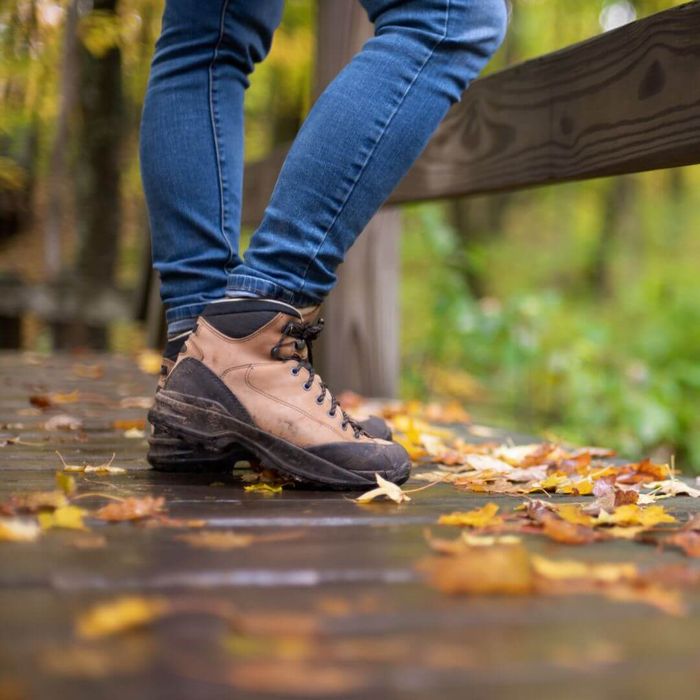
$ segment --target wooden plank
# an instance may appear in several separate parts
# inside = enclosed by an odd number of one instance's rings
[[[350,697],[460,700],[465,697],[523,700],[688,697],[697,695],[697,631],[700,618],[700,594],[690,591],[688,616],[670,616],[635,605],[588,597],[444,596],[423,584],[415,564],[428,552],[423,533],[442,513],[473,508],[492,500],[508,511],[519,502],[507,496],[463,493],[445,484],[414,493],[410,505],[360,507],[343,494],[291,489],[271,498],[245,492],[230,476],[159,474],[145,469],[143,440],[128,439],[112,422],[116,416],[135,419],[145,413],[126,398],[151,394],[156,377],[144,375],[130,358],[96,354],[47,356],[0,352],[0,441],[8,425],[28,443],[0,446],[0,503],[12,493],[54,489],[57,449],[73,462],[102,456],[108,439],[126,476],[77,476],[79,493],[103,494],[76,501],[91,511],[109,497],[164,496],[171,517],[206,521],[206,530],[256,535],[297,531],[298,538],[221,551],[192,546],[180,538],[189,529],[139,524],[110,525],[89,518],[90,533],[52,530],[33,543],[0,543],[0,698],[128,698]],[[75,621],[93,606],[124,596],[153,596],[182,606],[181,614],[103,638],[80,639]],[[577,558],[595,561],[633,561],[643,568],[684,562],[678,552],[623,541],[599,543],[583,552],[525,534],[528,548],[554,559]],[[78,400],[41,412],[27,412],[31,392],[68,392],[78,389]],[[62,411],[86,420],[86,436],[44,430],[41,422]],[[697,511],[700,499],[673,498],[663,503],[673,512]],[[216,614],[221,610],[236,612],[233,620]],[[348,679],[355,684],[353,692],[342,692]],[[31,461],[31,472],[15,465]]]
[[[317,366],[325,380],[334,391],[352,390],[363,395],[393,397],[398,390],[399,366],[399,320],[398,309],[400,215],[396,210],[386,209],[376,215],[361,234],[338,271],[338,283],[324,303],[323,312],[327,326],[316,353]],[[318,39],[315,75],[315,91],[317,96],[373,34],[373,28],[360,4],[355,0],[324,0],[318,3]]]
[[[475,81],[445,119],[423,154],[387,201],[394,203],[510,190],[531,186],[700,163],[700,42],[700,2],[692,2],[665,11],[578,44]],[[270,176],[283,156],[282,149],[268,160],[249,165],[247,187],[256,193],[245,214],[255,218],[257,203],[264,198]]]

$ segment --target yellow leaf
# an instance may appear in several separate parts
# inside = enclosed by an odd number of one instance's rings
[[[384,497],[396,503],[401,503],[411,501],[410,497],[397,485],[385,479],[378,474],[374,474],[379,487],[368,491],[355,499],[356,503],[364,504],[368,503],[379,497]]]
[[[72,494],[76,489],[75,478],[68,474],[63,472],[56,472],[55,477],[58,488],[67,496]]]
[[[578,495],[589,495],[593,493],[593,482],[589,479],[584,479],[577,482],[571,482],[564,484],[557,489],[557,492],[563,494],[572,494],[576,493]]]
[[[631,563],[594,564],[575,560],[553,560],[537,555],[532,555],[531,559],[535,572],[542,577],[555,580],[578,579],[585,579],[597,581],[603,583],[609,583],[629,579],[634,579],[639,573],[637,567]]]
[[[80,616],[76,623],[76,631],[80,637],[88,639],[100,638],[116,634],[143,626],[166,614],[170,608],[168,601],[161,598],[147,598],[132,596],[126,596],[104,603],[99,604]]]
[[[137,357],[137,363],[142,372],[154,375],[158,375],[161,370],[162,358],[159,352],[151,350],[142,350]]]
[[[16,518],[4,518],[0,520],[0,542],[4,541],[19,542],[28,542],[35,541],[38,537],[40,533],[40,529],[36,523],[32,520]]]
[[[530,493],[545,490],[556,490],[570,483],[569,477],[565,475],[555,473],[538,482],[534,482],[529,490]]]
[[[533,571],[528,552],[521,544],[468,547],[454,556],[446,557],[434,557],[424,562],[420,568],[427,574],[429,583],[443,593],[480,595],[489,594],[512,595],[526,594],[532,592],[534,584]]]
[[[283,487],[280,485],[275,485],[261,482],[244,486],[244,491],[251,493],[258,493],[265,496],[277,495],[283,492]]]
[[[666,512],[663,506],[657,505],[653,505],[643,508],[635,504],[626,504],[616,507],[612,514],[602,510],[596,520],[596,524],[608,524],[624,526],[641,526],[647,528],[663,523],[671,523],[676,522],[676,518]]]
[[[456,512],[446,515],[439,516],[438,524],[455,526],[481,528],[495,525],[499,525],[503,523],[503,519],[496,515],[499,509],[498,505],[494,503],[488,503],[481,508],[465,512]]]
[[[58,508],[50,513],[39,513],[38,518],[41,528],[45,530],[57,528],[64,529],[87,530],[82,520],[87,511],[76,506],[69,505]]]
[[[560,504],[553,510],[564,520],[570,523],[589,527],[594,524],[594,519],[590,516],[583,512],[581,506],[574,504]]]

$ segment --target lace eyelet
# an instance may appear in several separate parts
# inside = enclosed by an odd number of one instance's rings
[[[334,411],[330,411],[330,410],[327,412],[328,416],[329,416],[333,418],[336,416],[336,412]]]
[[[305,382],[302,386],[305,391],[310,391],[312,387],[312,385]]]
[[[348,431],[347,430],[347,424],[343,424],[341,427],[344,432]]]
[[[298,376],[299,372],[300,372],[300,368],[298,366],[291,369],[291,374],[294,376]]]
[[[322,405],[325,401],[325,396],[320,396],[316,398],[316,402],[318,405]]]

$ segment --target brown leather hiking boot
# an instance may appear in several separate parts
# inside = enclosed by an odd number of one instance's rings
[[[240,445],[233,445],[224,453],[194,446],[160,428],[153,426],[149,440],[148,461],[155,470],[171,472],[186,472],[203,473],[230,472],[237,461],[251,461],[255,457]],[[168,341],[164,350],[161,365],[161,371],[156,392],[163,388],[166,380],[173,368],[189,334],[189,332]],[[378,416],[370,415],[369,418],[357,421],[370,436],[385,440],[392,440],[392,432],[387,423]]]
[[[375,473],[399,484],[409,478],[410,458],[401,445],[372,437],[341,409],[313,368],[308,353],[308,343],[319,334],[321,326],[306,320],[297,309],[281,302],[261,299],[237,299],[208,305],[163,386],[157,395],[149,417],[156,430],[163,430],[193,446],[199,446],[212,454],[222,454],[235,445],[241,445],[264,464],[298,480],[334,488],[363,488],[375,482]]]

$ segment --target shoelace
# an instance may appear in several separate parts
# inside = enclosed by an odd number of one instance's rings
[[[312,344],[318,337],[323,329],[324,323],[323,319],[318,319],[316,323],[290,321],[282,331],[282,338],[271,350],[271,355],[274,359],[282,361],[296,361],[296,366],[291,370],[295,376],[299,374],[302,368],[307,370],[309,374],[308,378],[302,387],[308,391],[312,388],[316,374],[313,367]],[[325,400],[327,393],[331,400],[331,407],[327,413],[334,418],[339,409],[343,418],[341,426],[344,431],[349,425],[353,431],[354,437],[358,438],[367,434],[361,426],[344,411],[321,378],[319,377],[320,394],[315,399],[320,406]],[[283,348],[289,348],[293,351],[288,355],[281,355]],[[308,359],[304,359],[299,353],[305,349],[308,351]],[[284,341],[287,336],[291,341]]]

